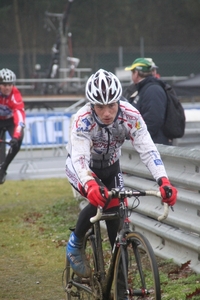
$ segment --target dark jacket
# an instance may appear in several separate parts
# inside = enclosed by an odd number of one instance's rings
[[[126,91],[126,96],[128,96],[128,91],[130,96],[128,100],[135,107],[139,110],[147,126],[149,132],[154,142],[160,144],[171,145],[172,141],[167,138],[164,134],[162,128],[165,119],[165,115],[167,103],[167,97],[163,88],[159,84],[159,79],[155,78],[152,76],[148,76],[137,84],[136,85],[131,85]],[[132,98],[131,96],[134,92],[134,96]],[[132,92],[131,90],[131,86],[132,86]]]

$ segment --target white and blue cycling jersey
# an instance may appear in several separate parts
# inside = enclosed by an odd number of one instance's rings
[[[69,181],[76,187],[80,185],[84,186],[86,182],[93,179],[91,167],[100,168],[111,166],[120,158],[121,152],[121,146],[123,145],[124,141],[128,139],[132,145],[139,154],[142,161],[149,170],[155,180],[157,180],[161,177],[167,177],[166,171],[159,153],[156,146],[153,142],[147,129],[147,127],[142,117],[137,109],[127,102],[121,101],[119,103],[119,110],[114,122],[110,125],[106,126],[100,122],[94,112],[90,103],[85,104],[74,116],[71,128],[71,131],[67,148],[69,154],[66,163],[66,173]]]

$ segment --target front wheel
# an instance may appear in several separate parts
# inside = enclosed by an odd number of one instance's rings
[[[156,260],[155,255],[151,246],[149,242],[146,237],[141,234],[137,232],[130,232],[125,238],[126,244],[122,250],[120,246],[117,254],[114,272],[114,300],[129,299],[148,299],[161,300],[160,281],[159,274]],[[124,248],[125,250],[124,254],[127,273],[124,275],[122,264],[122,252]],[[126,280],[128,285],[128,290],[126,290]]]

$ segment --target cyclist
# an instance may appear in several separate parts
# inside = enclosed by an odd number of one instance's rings
[[[66,250],[67,257],[73,270],[78,276],[85,277],[90,276],[90,268],[86,259],[82,246],[84,235],[91,226],[90,217],[94,216],[99,205],[108,211],[118,210],[119,204],[119,199],[112,199],[108,204],[108,190],[117,187],[123,187],[123,180],[122,173],[120,169],[119,159],[122,145],[126,139],[130,139],[133,147],[138,151],[141,159],[159,185],[163,200],[171,206],[175,205],[177,194],[177,189],[171,185],[159,153],[151,138],[143,119],[137,109],[127,102],[120,100],[122,89],[121,85],[117,77],[110,72],[100,69],[87,80],[85,91],[86,97],[89,102],[79,109],[74,118],[72,124],[71,135],[68,147],[68,155],[66,161],[66,174],[69,181],[74,188],[83,196],[89,200],[89,204],[80,212],[76,226],[75,231],[71,233]],[[112,247],[113,246],[119,225],[119,220],[110,220],[106,222],[109,239]]]
[[[16,78],[15,74],[11,70],[7,69],[2,69],[0,72],[0,132],[8,131],[11,138],[10,143],[10,148],[6,156],[5,161],[2,162],[0,166],[0,184],[3,184],[5,181],[7,172],[6,172],[9,165],[19,151],[22,143],[23,135],[24,135],[23,131],[25,124],[25,116],[24,105],[21,94],[17,88],[14,85]]]

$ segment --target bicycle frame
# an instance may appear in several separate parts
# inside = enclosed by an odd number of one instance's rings
[[[105,213],[101,207],[98,207],[96,216],[92,217],[90,220],[93,225],[91,229],[87,233],[85,237],[85,246],[87,251],[87,240],[89,239],[92,247],[92,251],[94,259],[94,269],[92,277],[87,279],[83,278],[78,282],[72,278],[70,282],[71,285],[83,290],[92,295],[94,291],[93,288],[96,282],[98,286],[97,290],[102,293],[102,298],[97,299],[110,299],[111,291],[114,278],[118,274],[115,269],[117,257],[118,257],[118,270],[120,264],[120,269],[122,272],[124,286],[125,292],[124,296],[138,296],[142,297],[149,294],[148,290],[144,289],[131,290],[128,286],[128,278],[127,251],[127,247],[130,243],[136,259],[137,267],[142,270],[140,255],[138,251],[137,237],[133,237],[133,232],[130,228],[128,218],[129,210],[124,202],[124,198],[133,196],[138,197],[148,195],[154,195],[160,197],[160,192],[148,191],[144,192],[138,191],[121,191],[114,189],[116,190],[110,192],[110,196],[119,198],[120,203],[119,208],[119,212]],[[108,269],[106,271],[103,252],[102,241],[102,235],[100,225],[100,221],[105,220],[110,220],[116,218],[120,218],[120,224],[113,248]],[[157,219],[162,220],[167,217],[168,211],[166,205],[164,214]],[[142,286],[145,286],[145,280],[141,272],[140,274]],[[130,236],[131,242],[125,237]],[[160,299],[159,297],[155,299]],[[66,290],[68,290],[67,286]]]
[[[94,242],[93,247],[95,248],[94,253],[96,253],[97,270],[98,274],[96,274],[102,287],[103,295],[104,299],[109,299],[111,289],[112,285],[116,256],[117,256],[118,248],[121,247],[122,257],[122,262],[123,274],[126,274],[127,270],[126,266],[125,249],[126,243],[124,243],[123,239],[127,233],[131,232],[129,226],[129,222],[127,221],[128,215],[128,208],[124,204],[124,199],[120,199],[120,205],[119,212],[113,213],[102,213],[101,218],[94,223],[93,227],[95,238],[96,245]],[[103,252],[100,224],[100,221],[113,219],[116,218],[121,218],[121,228],[119,228],[112,252],[109,268],[106,275],[105,268]],[[93,238],[91,231],[86,238]],[[125,282],[126,289],[128,289],[128,284],[129,283]]]
[[[117,252],[119,247],[122,247],[122,253],[124,253],[124,248],[120,245],[124,245],[123,244],[122,240],[125,235],[125,234],[129,232],[129,226],[127,222],[125,222],[126,218],[123,217],[123,225],[122,229],[118,232],[115,243],[113,248],[109,267],[106,275],[105,268],[103,252],[102,243],[100,224],[100,221],[95,222],[94,227],[94,231],[96,243],[95,247],[96,247],[95,251],[97,258],[96,256],[97,266],[97,270],[99,274],[99,281],[101,284],[104,298],[109,300],[109,297],[113,280],[113,278],[115,263]],[[120,218],[119,213],[103,213],[101,219],[99,220],[106,220],[114,218]],[[126,270],[124,270],[124,275],[126,272]],[[122,267],[125,267],[124,263]]]
[[[4,162],[5,161],[6,153],[6,144],[7,144],[10,145],[8,144],[10,143],[6,142],[5,137],[6,128],[2,128],[0,131],[0,164]]]

